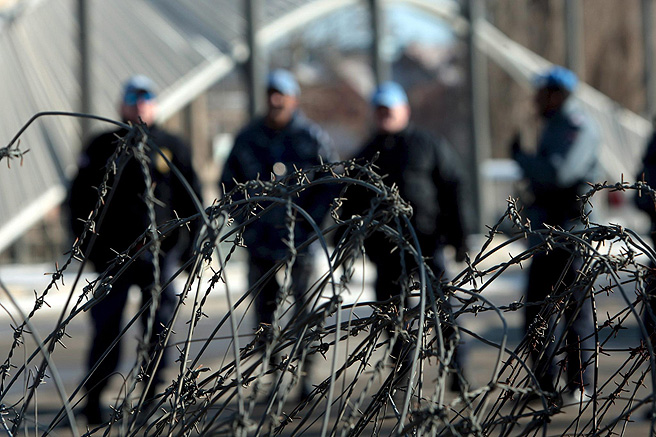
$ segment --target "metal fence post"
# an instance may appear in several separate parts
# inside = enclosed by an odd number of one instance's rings
[[[644,52],[644,62],[643,77],[645,89],[645,115],[651,121],[656,114],[656,79],[654,76],[654,33],[653,28],[654,8],[654,4],[653,0],[642,0],[642,24]]]
[[[78,31],[79,57],[79,75],[80,93],[79,112],[86,114],[90,114],[92,110],[91,81],[91,58],[89,36],[89,14],[87,0],[78,0],[77,5],[77,9],[79,26]],[[81,137],[84,142],[89,132],[90,126],[90,120],[86,118],[80,118],[80,127]]]
[[[391,74],[389,62],[384,58],[382,51],[382,43],[385,37],[385,33],[384,12],[380,0],[369,0],[370,13],[371,19],[372,43],[371,51],[373,68],[376,85],[391,79]]]
[[[245,4],[247,23],[247,42],[249,50],[249,54],[246,64],[246,70],[248,93],[248,107],[249,115],[251,119],[259,113],[263,106],[263,84],[264,64],[257,35],[260,25],[260,16],[263,3],[259,0],[245,0]]]
[[[482,165],[490,156],[488,76],[487,59],[476,47],[475,40],[476,21],[486,19],[486,6],[484,1],[478,0],[467,0],[465,6],[465,13],[470,23],[468,36],[469,58],[469,82],[471,86],[471,112],[472,116],[471,129],[471,146],[469,163],[474,211],[473,232],[480,232],[487,219],[483,202],[484,182],[481,177]]]
[[[565,27],[566,49],[566,66],[580,77],[583,77],[585,68],[583,45],[583,27],[582,18],[583,16],[581,0],[565,0],[564,8],[565,16]]]

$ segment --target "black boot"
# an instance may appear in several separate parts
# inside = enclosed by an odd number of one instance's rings
[[[99,397],[95,396],[88,396],[86,403],[82,410],[82,415],[86,416],[87,424],[90,425],[99,425],[104,423],[101,410]]]

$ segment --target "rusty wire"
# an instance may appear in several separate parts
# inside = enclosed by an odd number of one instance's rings
[[[111,173],[118,178],[129,153],[144,160],[148,149],[158,150],[144,126],[132,126],[107,165],[104,181],[98,188],[98,202],[86,221],[84,233],[72,246],[65,262],[51,275],[51,283],[36,297],[33,310],[13,320],[13,342],[0,369],[0,422],[7,435],[17,435],[40,398],[35,395],[53,384],[48,376],[58,374],[54,351],[70,341],[68,327],[111,291],[112,282],[135,260],[128,253],[159,252],[159,239],[194,220],[203,222],[192,253],[178,272],[184,282],[173,319],[159,340],[159,349],[152,357],[145,353],[153,322],[149,324],[137,358],[113,405],[111,422],[84,432],[71,416],[83,400],[82,380],[64,394],[60,379],[56,380],[63,406],[36,429],[48,436],[67,426],[76,435],[334,435],[612,435],[625,433],[641,417],[656,410],[656,381],[653,340],[644,321],[654,319],[653,309],[645,304],[649,299],[656,253],[637,233],[618,225],[594,223],[589,212],[596,193],[608,191],[628,191],[654,197],[654,191],[642,182],[593,185],[584,197],[580,223],[569,228],[534,229],[522,216],[517,200],[508,198],[506,214],[490,228],[483,245],[470,253],[465,266],[448,281],[436,277],[425,262],[409,223],[412,210],[393,187],[386,186],[371,164],[358,162],[326,163],[315,169],[298,170],[282,181],[260,179],[242,183],[206,209],[195,198],[198,214],[148,228],[130,249],[116,255],[114,263],[82,287],[83,241],[91,239],[102,220],[101,205],[111,203],[111,189],[106,184]],[[565,406],[560,393],[545,393],[539,389],[529,355],[550,342],[558,355],[564,350],[564,338],[548,320],[562,320],[573,290],[585,290],[586,298],[579,304],[593,306],[595,351],[586,367],[594,376],[590,402]],[[500,303],[489,292],[498,281],[528,265],[535,255],[561,248],[583,260],[574,283],[540,303],[540,316],[526,334],[513,335],[513,326],[527,304],[521,300]],[[254,285],[236,296],[228,270],[237,256],[244,229],[272,208],[285,208],[288,256]],[[384,232],[412,263],[405,265],[396,299],[384,302],[362,299],[363,284],[355,281],[365,262],[363,241],[374,232]],[[374,193],[373,201],[361,216],[340,217],[340,197],[333,201],[330,224],[324,229],[294,202],[299,193],[323,184],[336,185],[344,194],[346,186],[359,185]],[[326,270],[317,275],[301,303],[291,300],[289,276],[299,249],[292,232],[298,219],[307,220],[315,231],[313,241],[301,243],[317,245]],[[35,336],[30,327],[52,289],[63,283],[64,272],[73,268],[77,270],[64,307],[52,332],[28,350],[26,338]],[[146,409],[138,387],[153,382],[142,370],[164,353],[178,353],[172,380],[155,399],[156,408]],[[283,279],[273,325],[249,326],[254,300],[262,284],[279,274]],[[323,367],[310,398],[298,399],[295,394],[308,357]],[[455,352],[463,342],[471,352],[486,350],[484,368],[457,370],[452,366]],[[411,358],[404,366],[389,359],[395,339],[402,339]],[[0,158],[24,159],[14,142],[0,150]],[[146,312],[152,318],[156,300],[131,317],[121,336]],[[31,381],[18,399],[11,398],[9,392],[23,377]],[[529,235],[538,236],[541,242],[530,248],[523,244]],[[291,317],[295,304],[306,306],[302,317]],[[470,329],[472,320],[484,320],[484,329]],[[225,302],[220,313],[210,304],[213,299]],[[449,390],[452,377],[461,382],[457,391]],[[218,341],[228,342],[216,359]],[[127,144],[138,144],[139,150],[127,150]],[[174,334],[174,326],[184,326],[185,331]],[[148,180],[148,166],[143,163],[143,175]],[[161,278],[163,288],[174,278]],[[399,304],[412,297],[409,308]],[[13,292],[0,282],[5,295]],[[331,237],[339,229],[340,240]]]

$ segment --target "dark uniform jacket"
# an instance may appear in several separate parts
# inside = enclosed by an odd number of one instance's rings
[[[647,145],[645,153],[642,160],[642,165],[636,177],[636,180],[643,181],[648,184],[651,189],[656,189],[656,133],[653,133]],[[651,236],[653,241],[656,241],[656,204],[651,196],[647,191],[635,195],[634,199],[637,207],[648,214],[651,221]]]
[[[402,198],[410,203],[413,209],[411,222],[417,233],[424,256],[432,256],[436,248],[443,244],[448,244],[458,248],[464,247],[467,228],[470,219],[462,166],[455,152],[444,138],[434,136],[411,125],[397,134],[376,134],[366,144],[358,157],[369,161],[379,152],[381,153],[375,163],[377,173],[384,176],[383,182],[388,186],[396,185]],[[359,189],[347,191],[343,218],[348,218],[355,213],[363,214],[370,204],[372,193]],[[376,246],[377,238],[384,237],[373,235],[369,246]],[[368,251],[373,256],[371,247]]]
[[[273,173],[276,180],[280,180],[297,170],[306,170],[317,165],[334,161],[334,153],[327,134],[317,125],[297,112],[290,123],[282,130],[275,130],[266,126],[263,118],[256,119],[242,130],[236,137],[233,148],[224,166],[221,181],[224,192],[228,193],[236,186],[235,181],[241,183],[259,178],[264,181],[270,181]],[[246,227],[243,238],[251,257],[278,260],[282,259],[288,252],[284,241],[288,239],[288,231],[285,225],[286,209],[284,205],[278,203],[274,208]],[[294,203],[304,210],[320,225],[329,209],[331,201],[337,192],[326,185],[309,188],[293,199]],[[305,241],[314,233],[313,228],[297,213],[297,221],[294,237],[296,246]],[[271,206],[271,202],[263,201],[259,203],[263,207]],[[242,196],[236,195],[232,200],[238,200]],[[245,217],[236,217],[239,222]]]
[[[107,209],[101,225],[96,231],[98,235],[91,252],[87,253],[86,244],[83,249],[84,253],[94,264],[97,270],[104,269],[109,261],[116,257],[116,253],[126,249],[146,230],[150,223],[147,205],[144,199],[146,187],[140,163],[131,155],[118,181],[111,175],[108,184],[110,188],[107,199],[112,196],[109,204],[102,207],[97,218],[102,214],[103,209]],[[80,237],[85,225],[80,219],[86,220],[96,204],[99,195],[97,190],[109,164],[108,160],[114,152],[119,142],[118,137],[126,136],[126,129],[102,134],[94,139],[86,148],[80,158],[79,171],[70,188],[68,202],[72,229],[76,237]],[[154,204],[157,225],[163,224],[170,220],[191,216],[197,212],[190,195],[162,158],[154,150],[149,152],[149,164],[156,200]],[[196,194],[200,195],[199,183],[193,170],[189,148],[178,138],[156,127],[151,127],[148,133],[149,137],[181,172]],[[191,241],[185,227],[165,237],[161,247],[164,253],[169,252],[179,242],[186,245],[185,250]],[[91,238],[89,234],[86,239],[87,245]]]

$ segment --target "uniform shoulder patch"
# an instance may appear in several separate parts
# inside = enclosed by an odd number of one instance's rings
[[[158,153],[155,158],[155,166],[157,170],[160,174],[169,174],[170,170],[169,166],[164,158]],[[168,148],[162,147],[161,150],[162,154],[165,155],[168,160],[171,161],[173,157],[173,153]]]

